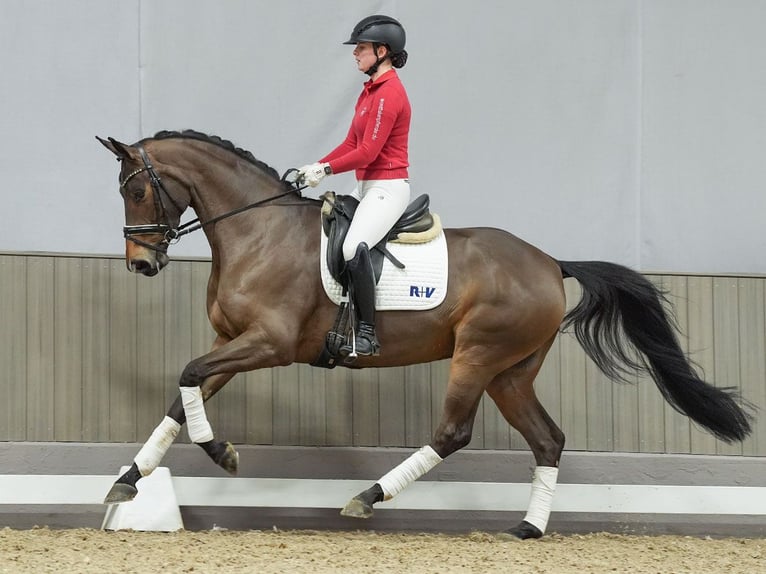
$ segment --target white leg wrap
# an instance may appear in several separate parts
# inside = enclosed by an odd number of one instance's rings
[[[213,432],[206,415],[200,386],[188,387],[181,386],[180,389],[183,405],[186,417],[187,427],[190,440],[195,443],[200,443],[209,441],[214,438]]]
[[[161,422],[155,429],[147,441],[136,456],[134,460],[142,476],[149,476],[158,465],[177,436],[180,429],[180,425],[176,421],[166,415]]]
[[[552,505],[553,498],[556,487],[559,468],[555,467],[537,466],[533,474],[530,501],[527,513],[524,520],[538,528],[543,533],[545,533]]]
[[[389,500],[404,489],[407,486],[428,472],[443,460],[429,445],[426,445],[412,455],[377,481],[384,493],[384,500]]]

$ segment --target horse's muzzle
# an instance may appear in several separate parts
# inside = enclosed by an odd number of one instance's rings
[[[166,266],[169,262],[169,258],[166,253],[158,251],[154,252],[141,250],[143,251],[134,255],[128,255],[126,262],[128,270],[133,273],[139,273],[145,276],[152,277],[158,274],[160,270]]]
[[[137,260],[131,260],[128,265],[129,270],[134,273],[138,273],[150,277],[157,275],[164,265],[157,261],[153,263],[142,259]]]

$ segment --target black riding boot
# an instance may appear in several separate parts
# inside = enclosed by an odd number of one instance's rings
[[[363,356],[378,355],[380,347],[375,331],[375,278],[368,247],[366,243],[360,243],[357,249],[355,257],[347,263],[346,269],[349,277],[349,295],[352,300],[358,320],[358,325],[356,329],[355,346],[356,354]],[[353,349],[351,343],[341,346],[340,352],[344,354],[351,354]]]

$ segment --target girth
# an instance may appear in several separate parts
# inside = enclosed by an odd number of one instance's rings
[[[327,260],[328,268],[334,279],[347,289],[347,278],[344,273],[345,265],[342,248],[346,236],[359,202],[355,197],[348,195],[337,195],[331,191],[323,194],[324,203],[322,207],[322,225],[324,233],[328,237]],[[388,234],[375,246],[370,251],[376,282],[379,281],[382,270],[384,257],[388,257],[393,264],[401,269],[405,267],[386,248],[386,242],[401,240],[402,237],[425,232],[433,228],[435,221],[429,210],[430,198],[426,193],[413,200]]]

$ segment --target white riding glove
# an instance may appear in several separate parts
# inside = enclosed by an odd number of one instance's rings
[[[314,163],[301,167],[298,171],[298,180],[304,182],[312,187],[316,187],[326,175],[330,175],[331,171],[329,163]]]

